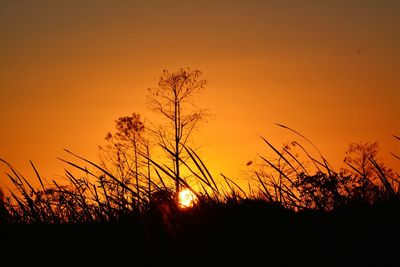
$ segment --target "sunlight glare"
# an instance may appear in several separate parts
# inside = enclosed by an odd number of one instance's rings
[[[183,189],[183,190],[179,192],[179,206],[182,208],[186,208],[193,207],[194,204],[196,200],[196,197],[194,193],[188,189]]]

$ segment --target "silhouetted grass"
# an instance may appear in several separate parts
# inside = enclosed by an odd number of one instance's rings
[[[65,170],[65,182],[46,181],[31,162],[40,187],[36,189],[24,176],[3,160],[10,170],[7,174],[14,187],[6,198],[0,196],[0,235],[5,242],[1,243],[2,258],[12,261],[10,266],[109,266],[130,264],[134,265],[215,266],[219,265],[230,266],[268,265],[275,266],[332,266],[399,265],[400,260],[395,256],[399,249],[398,238],[399,221],[397,214],[400,210],[399,175],[378,162],[373,152],[367,155],[364,167],[349,159],[346,163],[349,168],[336,172],[318,150],[318,157],[313,156],[303,146],[296,142],[279,149],[261,138],[276,157],[259,156],[263,166],[254,171],[254,179],[258,192],[247,192],[231,179],[223,175],[218,180],[214,177],[196,152],[187,146],[183,147],[190,157],[180,160],[192,178],[180,178],[180,185],[196,193],[197,201],[193,208],[183,209],[177,204],[176,193],[170,186],[175,177],[172,168],[145,155],[141,155],[150,163],[154,175],[144,178],[141,183],[119,177],[98,164],[67,151],[83,164],[60,159],[76,171]],[[299,150],[303,155],[303,159],[297,154]],[[304,157],[309,163],[303,163]]]

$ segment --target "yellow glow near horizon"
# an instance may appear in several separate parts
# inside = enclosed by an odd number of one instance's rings
[[[179,198],[179,206],[182,208],[188,208],[193,207],[197,199],[194,193],[188,189],[182,189],[184,190],[180,191],[178,196]]]
[[[156,86],[163,69],[173,72],[183,66],[201,70],[207,83],[204,93],[192,99],[197,108],[206,109],[214,115],[196,129],[196,135],[190,140],[210,172],[218,180],[220,172],[233,179],[244,188],[248,187],[248,172],[257,167],[257,155],[270,156],[274,155],[261,139],[260,135],[279,148],[281,144],[295,140],[298,136],[274,124],[283,124],[301,133],[315,144],[330,164],[338,170],[342,167],[346,148],[350,142],[380,142],[382,162],[396,171],[400,170],[400,161],[390,154],[400,155],[400,142],[391,135],[400,135],[400,126],[398,122],[400,91],[400,32],[396,25],[400,25],[398,1],[300,1],[228,1],[96,1],[96,5],[88,1],[2,1],[0,5],[0,89],[0,158],[7,160],[35,186],[41,187],[29,162],[34,162],[41,175],[50,181],[64,173],[64,165],[57,158],[69,159],[62,149],[66,148],[94,162],[98,159],[98,146],[103,145],[106,133],[115,129],[114,121],[133,112],[141,114],[148,123],[164,123],[161,117],[149,110],[146,101],[148,88]],[[7,166],[0,164],[0,186],[6,194],[5,186],[10,187]],[[161,163],[165,160],[152,153],[152,158]],[[255,162],[250,167],[245,164],[250,161]]]

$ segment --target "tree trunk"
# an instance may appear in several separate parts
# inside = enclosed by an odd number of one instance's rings
[[[175,186],[176,192],[179,192],[179,179],[180,175],[179,164],[179,135],[180,137],[179,130],[179,118],[178,120],[179,114],[179,102],[177,97],[176,88],[174,88],[175,97],[174,106],[174,116],[175,138],[175,173],[176,171]]]

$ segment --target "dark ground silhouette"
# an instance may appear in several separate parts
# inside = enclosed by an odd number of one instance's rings
[[[187,211],[175,211],[166,222],[159,211],[153,210],[143,215],[120,218],[118,222],[78,224],[30,224],[0,224],[1,248],[1,266],[235,266],[400,266],[400,260],[398,256],[400,235],[399,230],[400,220],[398,214],[400,206],[399,201],[379,203],[372,206],[343,208],[332,212],[306,211],[296,213],[260,200],[244,200],[239,202],[217,203],[206,203]]]

